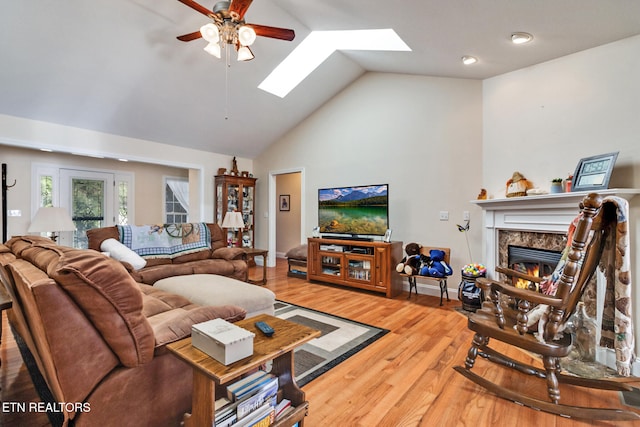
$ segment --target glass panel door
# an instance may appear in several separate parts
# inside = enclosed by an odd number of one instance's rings
[[[115,200],[114,195],[114,174],[64,169],[61,172],[61,204],[67,208],[76,226],[76,232],[61,233],[59,242],[63,245],[81,248],[87,248],[86,230],[93,228],[108,226],[115,224],[114,211]]]
[[[254,232],[254,214],[253,209],[254,187],[246,186],[243,189],[242,212],[245,226],[243,230],[243,236],[242,247],[250,247],[250,248],[254,246],[253,242],[254,240],[253,236]]]

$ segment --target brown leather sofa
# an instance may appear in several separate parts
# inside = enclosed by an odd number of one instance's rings
[[[194,305],[184,298],[135,281],[121,263],[92,250],[83,250],[59,246],[46,238],[31,236],[13,237],[0,247],[1,278],[13,298],[13,307],[8,313],[11,327],[32,354],[36,365],[61,413],[56,414],[60,420],[53,425],[98,426],[160,426],[179,425],[184,413],[190,411],[192,388],[191,368],[169,352],[164,345],[190,335],[192,324],[216,318],[236,321],[245,317],[245,309],[231,305],[215,307]]]
[[[222,228],[215,223],[207,223],[211,236],[211,249],[170,258],[157,258],[147,259],[146,266],[138,270],[134,270],[131,265],[124,264],[137,282],[153,285],[158,280],[174,276],[196,274],[213,274],[231,277],[243,281],[247,281],[248,269],[245,252],[240,248],[227,248]],[[111,238],[119,240],[119,234],[117,226],[89,229],[86,233],[88,239],[88,248],[100,251],[102,242],[107,239]]]

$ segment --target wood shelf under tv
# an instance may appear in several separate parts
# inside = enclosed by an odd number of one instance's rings
[[[393,274],[395,267],[402,259],[403,244],[399,241],[394,242],[368,241],[331,238],[308,238],[307,279],[311,281],[318,281],[383,293],[389,298],[393,298],[402,292],[402,279],[398,274]]]

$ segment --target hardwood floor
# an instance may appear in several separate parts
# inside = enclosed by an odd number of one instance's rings
[[[374,294],[326,285],[309,283],[304,280],[286,277],[286,264],[280,259],[277,267],[268,269],[268,287],[276,293],[278,299],[389,329],[390,333],[304,387],[311,406],[304,425],[312,427],[321,426],[468,426],[479,427],[499,425],[562,427],[595,425],[612,427],[616,423],[577,421],[532,410],[495,397],[454,371],[453,366],[463,364],[472,336],[466,327],[466,318],[454,310],[459,303],[454,300],[440,308],[438,298],[420,295],[408,300],[405,294],[393,299]],[[0,354],[2,361],[0,382],[2,402],[25,402],[38,399],[6,323]],[[541,398],[547,395],[543,381],[496,367],[480,359],[473,370],[498,383],[516,388]],[[599,392],[582,390],[577,387],[561,387],[562,403],[585,406],[620,407],[619,393],[607,391]],[[4,425],[48,425],[45,416],[31,414],[19,418],[16,414],[0,413]],[[510,357],[531,362],[530,357],[516,350],[506,352]]]

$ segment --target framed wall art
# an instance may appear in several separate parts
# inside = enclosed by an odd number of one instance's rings
[[[290,211],[290,195],[280,195],[279,198],[279,210],[282,211]]]
[[[600,190],[608,188],[610,177],[617,158],[618,152],[604,154],[585,158],[580,160],[576,168],[573,178],[572,187],[572,191]]]

